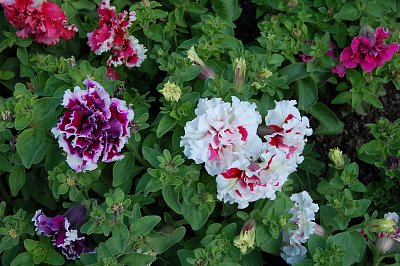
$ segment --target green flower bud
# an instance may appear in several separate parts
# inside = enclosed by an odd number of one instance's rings
[[[330,149],[330,150],[328,155],[330,159],[334,164],[336,167],[341,168],[344,166],[344,159],[342,153],[342,152],[339,148]]]
[[[367,227],[369,231],[379,233],[383,232],[386,233],[393,233],[395,232],[394,225],[395,227],[395,222],[392,220],[388,218],[382,218],[380,219],[376,219],[369,221]]]
[[[240,250],[242,254],[246,254],[248,248],[253,249],[255,244],[256,224],[255,220],[251,218],[243,225],[239,235],[235,237],[233,241],[234,245],[235,246],[240,249]]]
[[[167,101],[176,101],[176,102],[180,99],[182,92],[179,86],[172,82],[167,81],[169,82],[165,83],[164,87],[161,91],[160,89],[160,93],[162,93],[164,97]]]

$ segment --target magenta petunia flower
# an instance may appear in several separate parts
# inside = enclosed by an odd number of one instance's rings
[[[52,2],[46,2],[38,0],[0,0],[0,4],[3,6],[6,19],[14,26],[20,30],[16,32],[16,36],[23,38],[32,37],[32,39],[38,42],[50,45],[54,45],[58,43],[60,38],[67,40],[74,36],[77,31],[78,31],[75,25],[67,25],[68,19],[64,12],[60,8],[59,6]]]
[[[340,64],[331,68],[331,72],[334,73],[338,74],[339,77],[342,78],[344,77],[346,73],[346,69],[344,65],[342,64]]]
[[[384,65],[384,62],[390,60],[395,53],[399,51],[399,47],[397,43],[393,43],[388,45],[383,41],[389,37],[391,34],[380,27],[376,29],[375,34],[367,34],[360,36],[355,37],[352,41],[351,46],[344,48],[340,56],[340,60],[346,68],[355,68],[359,63],[362,68],[365,72],[370,72],[378,66]]]
[[[55,128],[54,127],[51,131],[58,140],[59,144],[67,154],[67,162],[71,168],[78,172],[83,171],[96,170],[98,162],[110,162],[122,159],[124,156],[119,153],[130,137],[130,122],[133,120],[134,114],[130,107],[126,105],[125,101],[110,97],[103,87],[97,82],[87,78],[83,83],[88,89],[82,90],[79,86],[75,87],[73,92],[67,90],[64,95],[62,105],[67,109]]]

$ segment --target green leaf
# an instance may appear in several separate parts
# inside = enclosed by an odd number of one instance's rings
[[[30,239],[25,239],[24,242],[24,246],[27,251],[30,252],[30,253],[40,245],[40,242],[39,241],[35,241]]]
[[[352,21],[356,20],[360,17],[361,13],[357,8],[355,4],[351,2],[348,2],[343,5],[339,12],[333,15],[333,17],[337,20],[347,20]]]
[[[187,67],[183,75],[183,77],[184,81],[188,81],[192,80],[197,77],[199,73],[200,73],[202,68],[198,66],[194,65],[189,65],[191,66]]]
[[[15,257],[11,264],[11,266],[27,266],[34,265],[33,261],[33,257],[30,253],[26,252],[23,252],[21,253]]]
[[[119,261],[119,265],[123,265],[136,266],[150,265],[157,259],[156,256],[147,255],[143,254],[135,253],[137,252],[133,252],[131,253],[123,256]]]
[[[210,2],[212,8],[216,15],[220,17],[225,20],[231,21],[233,22],[234,21],[240,16],[241,10],[238,0],[211,0]]]
[[[175,188],[175,186],[170,186],[172,185],[162,188],[162,195],[165,201],[170,208],[174,211],[179,214],[182,214],[182,206],[179,200],[179,197],[180,193],[178,193],[174,190]]]
[[[0,153],[0,171],[9,172],[11,172],[12,168],[12,166],[8,159],[7,159],[2,155]]]
[[[130,231],[133,237],[134,236],[147,236],[151,231],[161,220],[162,219],[158,216],[152,215],[147,215],[149,216],[142,217],[133,222],[130,227]]]
[[[129,232],[125,224],[123,223],[118,223],[111,228],[112,235],[112,239],[113,247],[116,248],[121,254],[125,249],[126,245],[129,238]]]
[[[159,138],[169,131],[170,130],[176,125],[176,120],[169,116],[170,115],[165,114],[161,119],[157,129],[156,136]]]
[[[312,234],[307,242],[308,250],[310,253],[311,257],[314,255],[318,247],[324,250],[325,248],[326,239],[323,237],[316,234]]]
[[[147,242],[157,254],[160,254],[167,250],[167,249],[181,240],[185,235],[186,231],[185,227],[181,226],[182,227],[177,228],[173,233],[167,234],[159,232],[150,232],[147,239]]]
[[[17,151],[21,158],[23,164],[27,169],[31,167],[31,165],[35,163],[39,163],[45,156],[49,147],[50,147],[49,142],[46,137],[46,133],[43,129],[37,128],[30,128],[23,131],[17,140],[16,147]]]
[[[47,253],[43,261],[45,263],[47,263],[51,265],[64,265],[65,261],[62,255],[57,252],[56,251],[52,249],[48,249],[47,252]]]
[[[130,152],[126,152],[123,159],[116,162],[115,163],[113,167],[113,176],[112,187],[116,187],[122,184],[127,180],[130,178],[132,171],[134,167],[135,159],[134,154]]]
[[[165,37],[164,36],[163,28],[159,25],[155,23],[153,23],[148,27],[143,29],[143,31],[146,37],[155,41],[161,43],[163,42]]]
[[[18,193],[21,188],[24,184],[25,183],[26,175],[25,168],[21,165],[14,165],[11,172],[9,176],[9,183],[11,194],[15,197]]]
[[[302,63],[293,63],[295,64],[291,64],[283,68],[278,71],[279,76],[287,76],[287,84],[288,84],[294,81],[302,79],[310,75],[309,74],[306,68],[306,64]]]
[[[269,232],[267,227],[263,224],[258,224],[256,228],[256,242],[258,247],[259,247],[264,251],[275,255],[279,254],[281,245],[282,243],[282,238],[280,233],[279,238],[275,239]]]
[[[311,78],[308,77],[297,81],[298,84],[297,89],[297,93],[299,98],[298,107],[301,110],[307,110],[311,107],[317,102],[318,98],[318,92],[315,81]]]
[[[28,65],[28,53],[26,48],[24,47],[18,47],[17,52],[17,56],[21,63],[25,65]]]
[[[315,130],[315,134],[326,135],[334,134],[338,134],[342,132],[344,125],[337,117],[333,111],[329,109],[326,105],[320,102],[317,102],[311,109],[310,107],[310,112],[316,119],[320,121],[321,125]]]
[[[382,103],[381,102],[377,96],[373,94],[369,93],[364,93],[363,96],[363,100],[368,103],[374,106],[374,107],[382,109],[383,107]]]
[[[146,161],[150,163],[151,166],[155,168],[159,168],[159,164],[160,164],[157,158],[159,156],[163,156],[162,153],[154,149],[144,146],[143,145],[142,150],[143,156]]]
[[[7,70],[3,70],[5,71],[0,71],[0,80],[9,80],[15,77],[15,76],[14,72]]]
[[[330,102],[333,104],[341,104],[351,101],[351,93],[349,91],[345,91],[340,93]]]

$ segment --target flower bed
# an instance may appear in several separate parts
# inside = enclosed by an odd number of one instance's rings
[[[396,265],[400,263],[399,245],[400,239],[397,192],[400,182],[400,120],[398,114],[400,82],[399,23],[400,7],[396,1],[238,0],[78,1],[0,0],[0,82],[1,86],[0,111],[0,256],[2,265],[338,265]]]

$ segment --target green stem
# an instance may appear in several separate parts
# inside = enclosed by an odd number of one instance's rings
[[[128,142],[127,144],[127,148],[133,153],[135,158],[143,167],[147,168],[151,168],[151,166],[141,157],[136,148],[132,143]]]
[[[379,255],[380,254],[375,254],[373,258],[373,266],[379,266],[380,263],[384,257]]]

